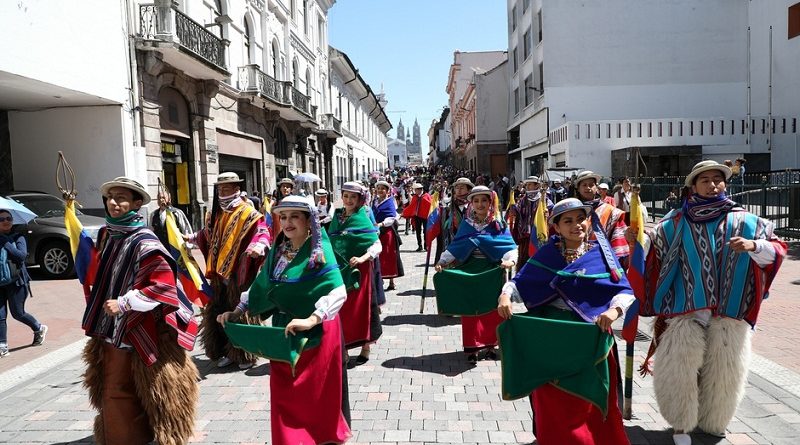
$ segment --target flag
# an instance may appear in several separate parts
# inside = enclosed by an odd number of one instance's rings
[[[546,213],[546,197],[543,193],[539,199],[536,211],[534,216],[534,220],[530,230],[529,250],[529,257],[533,257],[540,247],[546,243],[548,238],[548,228],[545,215]]]
[[[271,229],[273,225],[273,220],[271,208],[272,208],[272,203],[269,198],[265,196],[262,207],[262,211],[264,215],[267,226]]]
[[[441,232],[441,211],[439,205],[439,195],[437,190],[432,197],[430,208],[425,227],[425,240],[427,248],[430,249],[431,243],[438,237]]]
[[[171,211],[167,208],[165,221],[169,244],[168,249],[178,265],[178,278],[177,283],[178,291],[183,293],[188,299],[196,305],[202,307],[212,299],[213,292],[210,286],[201,272],[199,266],[195,260],[190,254],[175,220],[175,218]]]
[[[66,201],[64,218],[66,230],[68,235],[76,273],[80,283],[83,284],[85,294],[88,298],[90,287],[94,281],[98,263],[97,252],[94,242],[87,232],[83,228],[81,223],[76,216],[75,205],[75,201],[71,199]]]
[[[627,274],[628,280],[634,292],[636,299],[633,304],[628,310],[624,322],[622,336],[628,342],[632,342],[635,338],[638,328],[638,316],[639,302],[644,296],[645,247],[644,218],[643,209],[638,193],[633,192],[630,205],[631,215],[631,222],[630,226],[636,233],[636,239],[633,244]]]
[[[509,191],[509,196],[508,203],[506,207],[506,212],[514,206],[516,205],[515,198],[514,188],[510,186]]]

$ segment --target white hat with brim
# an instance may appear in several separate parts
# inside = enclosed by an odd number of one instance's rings
[[[460,177],[462,178],[459,178],[452,184],[454,187],[458,185],[465,185],[471,188],[475,187],[474,183],[469,179],[465,177]]]
[[[586,215],[588,216],[592,210],[591,205],[588,205],[575,198],[569,198],[559,201],[552,209],[548,221],[551,225],[556,217],[567,212],[575,210],[583,210]]]
[[[492,190],[485,186],[480,185],[472,188],[467,198],[467,200],[471,200],[475,196],[482,195],[486,195],[490,197],[492,196]]]
[[[523,184],[534,183],[540,183],[540,178],[537,176],[529,176],[529,177],[523,180]]]
[[[598,186],[599,189],[609,190],[609,188],[608,184],[604,183],[600,183]]]
[[[142,206],[146,205],[151,201],[151,197],[144,187],[138,182],[132,179],[122,176],[120,176],[101,185],[100,190],[102,196],[106,196],[111,188],[118,187],[126,188],[139,194],[142,198]]]
[[[297,196],[293,194],[282,199],[272,210],[279,213],[283,211],[303,211],[310,214],[312,210],[311,209],[314,204],[311,203],[307,197]]]
[[[386,181],[380,180],[375,183],[375,186],[382,186],[388,189],[391,189],[391,185]]]
[[[323,188],[321,188],[317,190],[316,189],[315,194],[317,196],[326,196],[329,194],[327,190]]]
[[[412,187],[414,189],[419,189],[423,188],[423,185],[419,183],[414,183]]]
[[[244,182],[244,180],[240,179],[237,173],[233,172],[223,172],[218,175],[217,180],[213,185],[228,184],[240,184]]]
[[[365,188],[359,183],[354,181],[350,181],[344,183],[341,188],[342,192],[349,192],[356,193],[361,195],[365,195]]]
[[[690,188],[694,183],[695,178],[700,174],[707,171],[716,170],[722,172],[727,182],[732,174],[731,169],[723,164],[719,164],[718,162],[711,160],[696,163],[691,172],[686,176],[685,185]]]
[[[579,173],[574,181],[575,187],[579,186],[582,181],[589,179],[594,179],[596,183],[600,183],[602,177],[598,174],[597,174],[592,171],[587,170]]]

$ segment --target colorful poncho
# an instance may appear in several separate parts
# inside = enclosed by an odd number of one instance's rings
[[[659,315],[670,317],[703,309],[710,309],[715,316],[724,316],[747,321],[750,325],[755,325],[762,301],[768,297],[768,290],[786,253],[786,246],[773,233],[773,223],[741,210],[733,209],[714,219],[702,222],[690,222],[683,210],[673,210],[648,234],[652,243],[647,257],[645,271],[645,299],[640,310],[641,315]],[[753,240],[764,239],[772,242],[776,255],[774,263],[764,268],[759,267],[746,252],[736,253],[730,250],[730,239],[737,236]]]
[[[377,222],[381,223],[387,218],[393,217],[397,217],[397,212],[395,200],[390,196],[381,202],[376,199],[372,204],[372,210],[374,217]]]
[[[222,211],[215,222],[213,231],[209,236],[207,258],[207,265],[206,276],[210,278],[216,275],[228,280],[237,269],[237,261],[241,252],[247,248],[256,227],[263,216],[250,205],[242,203],[230,211]]]
[[[378,239],[378,230],[371,221],[367,214],[367,209],[361,206],[356,212],[348,217],[342,223],[341,216],[343,208],[336,209],[328,231],[333,249],[346,285],[348,289],[356,288],[359,281],[359,274],[357,270],[349,266],[349,260],[354,256],[362,256]]]
[[[318,325],[310,330],[297,333],[286,338],[283,328],[294,318],[308,318],[314,311],[317,300],[343,284],[329,239],[323,230],[321,236],[322,247],[326,263],[311,269],[307,268],[311,249],[311,237],[306,241],[293,259],[279,277],[273,277],[278,249],[272,249],[264,266],[249,289],[249,299],[248,310],[251,315],[273,316],[272,326],[248,325],[227,322],[225,330],[233,344],[252,353],[271,359],[290,363],[294,368],[303,350],[319,345],[322,333],[322,324]]]

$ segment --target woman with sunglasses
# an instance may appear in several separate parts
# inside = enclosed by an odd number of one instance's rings
[[[9,356],[7,337],[7,314],[10,309],[12,317],[30,327],[34,334],[32,345],[36,346],[43,344],[48,329],[46,325],[39,323],[34,316],[25,312],[24,304],[29,292],[29,284],[30,278],[24,263],[28,255],[26,240],[22,234],[13,232],[13,217],[9,211],[0,208],[0,249],[5,250],[0,257],[5,257],[6,264],[0,265],[0,267],[8,267],[9,273],[6,284],[0,285],[0,357]]]

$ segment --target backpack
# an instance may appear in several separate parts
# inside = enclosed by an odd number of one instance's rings
[[[19,277],[20,272],[19,268],[14,261],[9,258],[7,249],[3,248],[0,248],[0,286],[5,286],[16,282]]]

